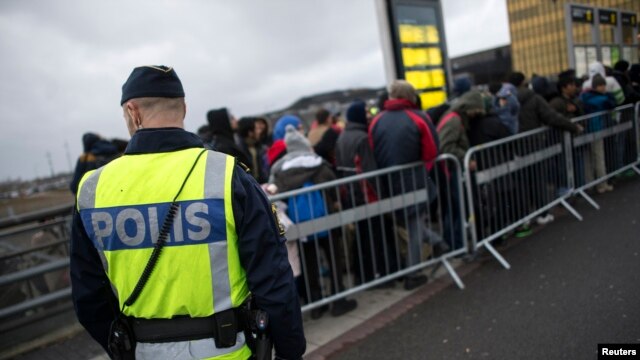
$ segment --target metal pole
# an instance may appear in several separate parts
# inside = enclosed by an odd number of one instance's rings
[[[73,172],[72,164],[71,159],[70,152],[69,148],[68,141],[65,140],[64,144],[66,156],[67,157],[68,167],[70,173]]]
[[[51,174],[51,177],[54,177],[54,170],[52,160],[51,153],[49,152],[47,152],[46,155],[48,162]]]
[[[569,68],[576,69],[576,62],[574,49],[573,34],[573,27],[571,17],[571,4],[567,3],[565,5],[565,25],[567,45],[568,56],[569,64]],[[576,75],[581,76],[581,73]]]

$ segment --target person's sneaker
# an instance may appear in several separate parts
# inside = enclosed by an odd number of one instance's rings
[[[596,191],[598,194],[602,194],[608,191],[612,191],[610,190],[609,189],[609,185],[605,183],[601,183],[596,186]]]
[[[404,284],[404,289],[407,290],[412,290],[424,284],[428,281],[428,277],[425,275],[412,275],[405,277]]]
[[[545,215],[547,216],[539,216],[536,220],[536,222],[540,225],[544,225],[554,221],[554,216],[550,214]]]
[[[494,240],[492,244],[493,245],[496,247],[501,247],[506,245],[508,237],[507,235],[503,235],[503,236]]]
[[[531,235],[532,231],[530,226],[527,224],[526,224],[516,229],[515,236],[518,238],[523,238],[528,236]]]
[[[610,192],[614,190],[614,187],[611,185],[607,183],[604,184],[605,191],[606,191]]]
[[[341,299],[336,301],[332,304],[331,313],[332,316],[337,317],[345,314],[357,308],[358,304],[355,299]]]
[[[321,318],[325,312],[327,312],[329,309],[329,305],[325,305],[318,307],[311,310],[311,318],[315,320]]]
[[[570,191],[568,188],[564,187],[561,187],[557,189],[557,194],[559,197],[563,197],[571,192]]]

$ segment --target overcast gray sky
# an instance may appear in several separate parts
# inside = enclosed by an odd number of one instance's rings
[[[69,144],[72,167],[82,150],[81,135],[89,130],[107,137],[128,138],[119,103],[122,84],[135,66],[147,64],[166,64],[175,68],[185,87],[188,110],[185,127],[192,132],[204,123],[206,110],[227,105],[237,117],[285,107],[300,97],[318,92],[355,87],[378,87],[384,85],[385,79],[374,0],[324,1],[275,0],[201,1],[36,1],[2,0],[0,4],[0,106],[2,129],[0,133],[0,181],[12,178],[26,179],[50,174],[46,153],[51,152],[55,172],[70,170],[64,144]],[[443,7],[449,54],[454,56],[510,43],[505,0],[446,0]]]

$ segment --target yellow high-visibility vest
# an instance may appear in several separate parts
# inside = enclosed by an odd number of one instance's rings
[[[241,305],[249,295],[245,272],[240,264],[237,235],[232,206],[232,178],[235,162],[231,156],[207,150],[199,159],[177,200],[179,208],[166,244],[151,276],[136,302],[123,310],[126,316],[150,319],[168,319],[175,316],[206,317]],[[103,167],[86,174],[80,182],[77,198],[77,205],[84,228],[98,251],[105,271],[118,298],[120,309],[135,287],[149,259],[166,215],[173,199],[202,149],[193,148],[171,152],[129,155],[122,156]],[[212,355],[216,359],[248,358],[250,351],[245,344],[228,349],[220,349]]]

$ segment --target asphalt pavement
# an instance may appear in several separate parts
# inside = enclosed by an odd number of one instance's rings
[[[463,292],[450,285],[362,340],[344,345],[329,357],[333,359],[597,359],[597,343],[640,343],[640,205],[640,180],[636,177],[616,185],[614,192],[593,196],[602,208],[597,211],[584,201],[575,201],[576,209],[583,215],[584,221],[580,222],[570,215],[557,216],[556,220],[525,239],[512,241],[499,250],[512,266],[510,270],[503,269],[496,260],[488,259],[462,279],[467,287]]]

